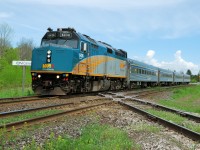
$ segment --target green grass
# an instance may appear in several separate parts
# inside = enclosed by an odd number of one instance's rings
[[[69,150],[125,150],[142,149],[136,144],[135,144],[129,139],[127,134],[119,129],[111,127],[107,125],[104,125],[95,124],[87,126],[83,129],[80,137],[76,139],[69,138],[68,136],[61,136],[55,137],[52,133],[49,140],[47,140],[43,146],[38,146],[34,140],[33,140],[31,144],[26,146],[23,150],[39,150],[37,149],[44,150],[64,150],[62,149]]]
[[[140,124],[134,125],[131,126],[134,131],[139,132],[145,132],[152,133],[156,133],[160,132],[161,128],[153,125],[143,124],[144,123]]]
[[[41,111],[35,112],[23,114],[21,115],[10,117],[8,117],[0,119],[0,125],[8,124],[8,123],[20,121],[29,119],[39,117],[53,114],[58,113],[63,111],[59,110],[43,110]]]
[[[1,89],[0,92],[0,98],[5,98],[16,97],[29,96],[34,95],[33,91],[32,91],[31,87],[26,87],[24,90],[24,94],[22,91],[22,87],[17,87],[15,88],[11,88]]]
[[[150,113],[154,115],[164,119],[180,125],[183,126],[184,126],[196,132],[200,133],[200,124],[196,123],[194,123],[190,121],[186,118],[182,117],[179,115],[173,113],[162,111],[155,110],[151,109],[148,109],[150,110],[146,110]]]
[[[184,87],[179,89],[175,89],[173,93],[172,99],[164,100],[160,100],[159,103],[163,105],[177,109],[178,109],[189,112],[200,113],[200,86],[194,86],[192,87]]]

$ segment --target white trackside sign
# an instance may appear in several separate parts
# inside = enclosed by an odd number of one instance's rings
[[[12,65],[21,66],[31,66],[31,61],[12,61]]]
[[[23,70],[22,83],[22,93],[24,93],[25,82],[26,72],[26,66],[31,66],[31,61],[12,61],[12,65],[18,66],[22,66]]]

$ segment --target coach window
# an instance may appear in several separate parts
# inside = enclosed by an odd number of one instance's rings
[[[141,74],[141,69],[138,69],[139,74]]]
[[[137,74],[139,74],[139,69],[137,69]]]
[[[135,73],[137,73],[138,72],[136,68],[135,69]]]
[[[146,71],[142,70],[142,74],[145,74],[145,72]]]
[[[87,50],[87,46],[88,48],[87,43],[81,42],[81,51],[86,52]]]

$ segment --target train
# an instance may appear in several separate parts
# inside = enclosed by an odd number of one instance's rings
[[[139,86],[143,87],[152,86],[164,85],[168,86],[172,85],[187,84],[190,82],[190,76],[185,74],[157,67],[135,60],[128,58],[127,52],[122,49],[117,49],[104,42],[95,40],[89,36],[78,32],[73,28],[59,28],[55,30],[48,28],[41,41],[40,47],[34,48],[32,52],[31,70],[32,82],[32,88],[35,93],[39,95],[65,95],[73,93],[80,93],[127,89],[133,89]]]

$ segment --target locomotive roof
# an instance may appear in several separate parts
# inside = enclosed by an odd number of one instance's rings
[[[114,48],[109,44],[101,41],[97,41],[92,38],[89,36],[84,34],[78,33],[77,32],[78,36],[82,39],[81,40],[85,41],[90,42],[90,43],[95,45],[98,46],[105,48],[108,48],[114,51],[120,55],[120,54],[124,55],[124,53],[127,57],[127,52],[121,49],[118,49]]]
[[[105,48],[108,47],[112,49],[114,49],[112,46],[104,42],[98,41],[97,41],[93,39],[87,35],[79,33],[77,33],[82,40],[89,42],[95,45],[100,46]]]

